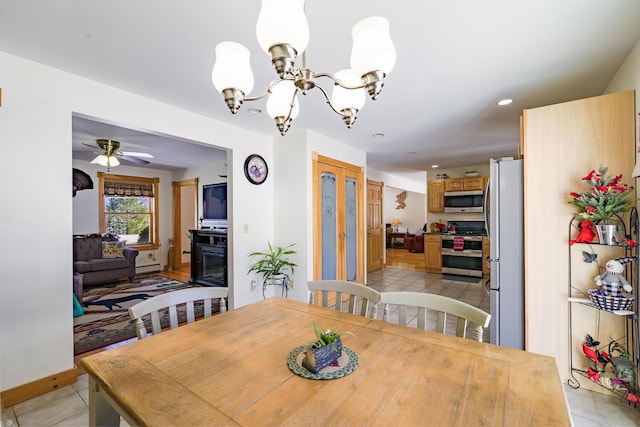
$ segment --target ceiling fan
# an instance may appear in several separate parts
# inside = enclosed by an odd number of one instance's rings
[[[119,151],[120,146],[120,142],[108,139],[96,139],[96,145],[83,144],[97,150],[98,156],[90,162],[94,164],[97,163],[106,167],[114,167],[120,164],[118,158],[134,163],[145,165],[151,163],[144,158],[154,158],[151,154],[143,152],[135,152]]]

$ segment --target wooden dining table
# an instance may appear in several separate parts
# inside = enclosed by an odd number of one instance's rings
[[[120,415],[131,425],[168,426],[345,426],[356,425],[391,426],[570,426],[571,420],[554,358],[398,325],[277,297],[245,306],[129,344],[84,358],[81,363],[89,375],[90,425],[119,425]],[[343,335],[343,345],[357,362],[344,376],[334,379],[309,379],[289,367],[288,358],[293,350],[315,340],[314,322],[321,328],[348,331],[354,335]]]

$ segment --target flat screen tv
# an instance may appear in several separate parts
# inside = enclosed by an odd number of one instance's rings
[[[227,217],[227,183],[219,183],[215,184],[203,185],[202,195],[203,207],[203,214],[202,216],[203,220],[213,220],[217,221],[224,220],[226,223]]]

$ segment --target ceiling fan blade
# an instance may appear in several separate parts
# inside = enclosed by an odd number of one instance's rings
[[[119,158],[126,161],[143,165],[149,164],[150,162],[146,160],[135,157],[130,156],[126,155],[120,155]]]
[[[124,151],[123,150],[122,155],[127,156],[131,156],[141,158],[153,158],[153,155],[143,152],[132,152]]]
[[[91,144],[83,143],[81,144],[91,148],[95,150],[99,150],[100,148],[94,144]]]

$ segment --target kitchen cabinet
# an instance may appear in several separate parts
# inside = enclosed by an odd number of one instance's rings
[[[453,191],[485,190],[486,181],[487,177],[479,176],[477,177],[454,178],[444,179],[444,192]]]
[[[483,236],[482,245],[483,273],[483,277],[489,277],[490,275],[489,261],[490,257],[490,242],[488,236]]]
[[[447,180],[438,179],[434,180],[428,180],[428,212],[444,212],[444,191],[445,186],[444,181]]]
[[[441,273],[442,271],[441,240],[441,234],[424,234],[424,242],[425,264],[426,271],[432,273]]]

